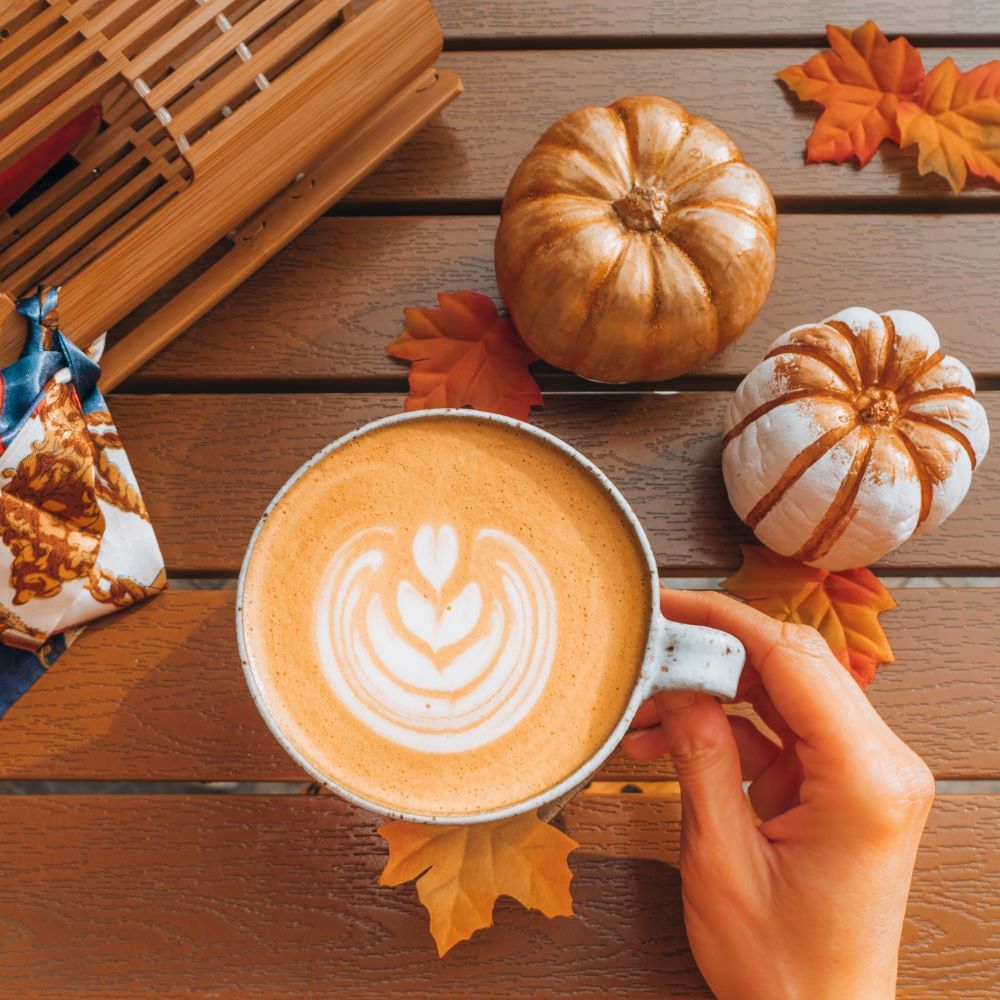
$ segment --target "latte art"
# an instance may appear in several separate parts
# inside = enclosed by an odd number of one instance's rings
[[[435,526],[423,524],[409,538],[397,527],[371,527],[354,534],[336,551],[318,593],[315,615],[316,641],[324,676],[338,697],[358,721],[401,746],[428,753],[452,753],[475,749],[498,739],[519,724],[534,707],[548,680],[557,638],[556,600],[546,572],[524,544],[502,531],[483,527],[463,540],[448,523]]]

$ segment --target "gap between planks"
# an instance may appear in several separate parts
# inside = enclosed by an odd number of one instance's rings
[[[776,196],[775,201],[779,215],[876,213],[897,215],[996,214],[1000,209],[1000,190],[995,194],[974,199],[951,196],[936,198],[897,196],[834,196],[830,197],[790,195]],[[368,202],[351,200],[338,202],[324,213],[324,217],[457,216],[499,216],[502,205],[501,198],[430,198],[421,200],[389,199]]]
[[[407,392],[407,377],[403,372],[399,377],[315,378],[305,379],[296,377],[222,378],[193,381],[189,379],[145,376],[125,384],[123,390],[126,395],[225,395],[327,393],[401,394]],[[544,366],[532,372],[545,397],[564,395],[585,395],[589,397],[657,394],[733,392],[742,380],[742,376],[683,376],[673,381],[661,383],[631,383],[618,386],[593,383],[572,374]],[[980,376],[976,378],[977,392],[1000,391],[1000,376]]]
[[[0,796],[86,795],[91,796],[116,795],[254,795],[259,796],[329,794],[314,781],[203,781],[109,780],[0,780]],[[598,780],[579,794],[584,797],[615,797],[642,794],[658,797],[679,797],[679,784],[675,781],[620,781]],[[961,780],[936,780],[937,795],[966,794],[1000,795],[1000,781],[987,779]]]
[[[901,578],[956,580],[968,581],[954,587],[967,587],[971,589],[995,589],[998,585],[997,566],[950,567],[904,566],[891,565],[871,568],[874,575],[881,579],[897,580]],[[213,590],[218,589],[235,589],[239,569],[209,568],[201,571],[193,567],[178,565],[172,569],[168,566],[168,580],[172,585],[175,581],[184,580],[199,585],[191,589]],[[694,567],[690,569],[659,565],[657,570],[662,578],[669,575],[677,579],[692,580],[717,580],[735,573],[739,568],[738,564]],[[719,589],[715,583],[706,583],[704,589]],[[898,590],[902,585],[894,583],[886,585]],[[213,582],[214,586],[205,586],[205,582]],[[920,587],[929,586],[921,582]]]
[[[487,52],[627,49],[693,50],[706,49],[763,49],[806,48],[827,49],[829,44],[825,34],[820,33],[732,35],[725,34],[625,35],[565,36],[561,35],[465,37],[445,36],[444,52]],[[955,49],[1000,46],[1000,33],[973,34],[919,33],[904,33],[914,47],[946,47]],[[896,37],[891,31],[889,37]]]

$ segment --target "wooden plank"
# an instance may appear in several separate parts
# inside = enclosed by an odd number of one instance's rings
[[[248,693],[235,649],[234,591],[175,591],[91,627],[69,652],[8,712],[0,726],[0,779],[189,780],[305,780],[305,776],[270,735]],[[1000,616],[1000,589],[909,589],[898,592],[899,608],[883,618],[898,662],[883,668],[868,693],[885,719],[926,761],[939,779],[1000,779],[1000,674],[996,669],[996,622]],[[615,756],[598,777],[622,782],[675,777],[666,760],[640,766]]]
[[[721,37],[765,40],[777,36],[822,36],[825,22],[832,18],[837,24],[851,28],[872,17],[889,36],[902,33],[912,36],[927,35],[996,36],[1000,31],[1000,17],[992,0],[968,0],[960,4],[946,4],[936,0],[921,0],[903,5],[896,0],[838,0],[835,9],[825,12],[810,4],[789,5],[776,0],[734,3],[730,0],[704,0],[696,5],[683,0],[616,0],[612,6],[605,0],[506,0],[502,3],[471,4],[466,0],[435,0],[434,5],[448,43],[509,39],[518,41],[558,39],[584,41],[625,38],[642,41],[699,39]]]
[[[0,885],[0,970],[8,996],[114,998],[202,996],[377,997],[504,996],[702,997],[707,995],[685,943],[676,869],[658,859],[677,859],[679,804],[672,799],[581,799],[567,809],[562,822],[585,846],[572,857],[575,918],[550,920],[506,900],[498,903],[495,926],[438,960],[412,886],[379,888],[376,881],[386,855],[373,818],[333,798],[309,796],[209,797],[48,797],[0,799],[4,831],[4,870]],[[1000,986],[1000,940],[990,931],[1000,917],[1000,796],[942,796],[932,813],[915,873],[901,955],[900,986],[904,997],[995,996]]]
[[[247,540],[263,508],[290,474],[329,441],[369,420],[402,410],[402,399],[394,394],[115,396],[111,404],[170,569],[176,574],[226,575],[237,572]],[[720,471],[721,428],[727,393],[637,394],[553,395],[535,419],[590,457],[615,481],[644,524],[661,568],[694,573],[734,567],[739,561],[738,544],[752,539],[729,508]],[[1000,463],[987,461],[975,476],[967,498],[954,516],[940,528],[901,547],[878,565],[889,568],[988,570],[1000,566],[1000,534],[994,530],[1000,486]],[[1000,393],[981,393],[996,428],[1000,426]]]
[[[405,379],[407,367],[386,355],[385,347],[401,330],[404,306],[434,306],[438,291],[471,288],[490,295],[500,304],[493,268],[493,241],[498,220],[492,216],[454,217],[322,218],[150,363],[125,388],[137,388],[162,379],[183,380],[195,389],[200,382],[224,379],[295,380]],[[817,320],[849,304],[864,304],[876,309],[907,308],[923,313],[938,327],[948,352],[962,359],[977,376],[1000,376],[1000,344],[993,331],[998,224],[993,215],[848,215],[785,215],[780,219],[777,277],[765,309],[743,337],[694,374],[738,376],[754,366],[776,335],[799,323]],[[163,299],[159,296],[129,318],[132,325],[153,311]],[[540,364],[539,377],[545,385],[555,381],[554,370]],[[934,266],[928,266],[928,247],[934,247]]]
[[[443,199],[499,199],[517,165],[549,125],[571,110],[589,104],[607,104],[629,94],[653,93],[670,97],[725,129],[738,144],[748,162],[761,172],[780,200],[850,197],[957,201],[943,177],[917,175],[915,152],[886,144],[864,169],[832,164],[804,165],[804,143],[817,117],[818,107],[799,103],[775,78],[776,71],[809,58],[817,49],[689,49],[669,50],[530,51],[445,53],[441,65],[460,73],[467,92],[359,186],[347,199],[354,202],[418,202]],[[962,49],[957,58],[963,70],[999,56],[998,48]],[[1000,198],[995,184],[976,180],[961,197],[996,204]],[[945,49],[922,48],[925,64],[932,67],[952,52]]]

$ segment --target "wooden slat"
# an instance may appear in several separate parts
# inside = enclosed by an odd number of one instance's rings
[[[239,996],[416,998],[502,996],[703,997],[707,994],[685,943],[677,871],[656,858],[677,859],[679,806],[675,800],[584,799],[567,808],[563,822],[585,847],[571,858],[575,916],[550,921],[505,899],[498,904],[494,927],[438,960],[412,886],[379,888],[376,881],[386,855],[372,817],[328,797],[93,797],[17,797],[0,800],[4,832],[3,877],[0,881],[0,970],[7,995],[40,998],[235,997]],[[914,877],[900,963],[900,988],[904,997],[995,996],[1000,988],[1000,941],[992,931],[1000,917],[1000,796],[950,796],[940,799],[931,815]]]
[[[598,40],[606,38],[658,39],[699,39],[722,36],[761,39],[777,36],[823,35],[825,21],[833,20],[844,27],[853,27],[872,17],[888,35],[955,34],[967,37],[1000,35],[1000,17],[993,0],[965,0],[960,4],[926,0],[902,4],[897,0],[841,0],[828,9],[811,4],[787,4],[777,0],[735,3],[730,0],[705,0],[694,5],[687,0],[602,0],[505,0],[501,3],[470,3],[466,0],[435,0],[434,5],[448,41],[499,39],[543,39]]]
[[[549,125],[571,110],[587,104],[606,104],[626,95],[652,93],[667,96],[717,123],[735,139],[748,161],[761,172],[779,199],[853,197],[954,199],[943,177],[917,175],[915,152],[886,145],[864,169],[832,164],[804,165],[804,144],[820,109],[796,101],[773,76],[783,67],[804,61],[817,50],[797,49],[705,49],[447,53],[440,62],[463,78],[467,92],[356,189],[350,200],[418,202],[429,199],[500,199],[517,164]],[[957,56],[964,69],[998,57],[1000,49],[962,49]],[[1000,202],[996,185],[979,180],[962,197]],[[948,50],[927,48],[921,50],[928,67],[950,54]],[[845,233],[845,253],[852,243]]]
[[[266,729],[248,693],[236,652],[233,591],[178,591],[96,625],[8,712],[0,726],[0,779],[302,780],[304,776]],[[868,693],[886,721],[923,757],[940,779],[1000,778],[1000,673],[996,669],[996,622],[1000,614],[1000,590],[933,590],[898,591],[899,609],[883,617],[898,663],[884,667]],[[666,761],[642,766],[614,757],[600,777],[625,781],[674,777]]]
[[[261,512],[288,476],[326,443],[369,420],[402,410],[402,398],[393,394],[230,396],[113,396],[111,407],[140,483],[168,564],[175,573],[232,574],[238,570],[246,542]],[[670,395],[551,395],[535,421],[587,454],[612,478],[637,511],[662,568],[692,572],[734,567],[739,561],[738,543],[752,539],[729,508],[720,472],[721,429],[728,393],[689,393]],[[897,568],[987,570],[1000,566],[1000,534],[995,529],[1000,483],[1000,463],[988,460],[977,473],[964,503],[945,525],[903,546],[878,565]],[[996,428],[1000,426],[1000,393],[981,393]]]
[[[406,367],[385,354],[385,347],[401,330],[404,306],[434,306],[438,291],[471,288],[499,299],[492,265],[496,217],[321,218],[139,373],[128,385],[138,387],[158,379],[183,379],[192,385],[227,378],[282,380],[302,379],[405,378]],[[977,376],[1000,376],[1000,342],[994,332],[998,226],[995,216],[853,215],[785,215],[780,220],[777,276],[769,300],[757,320],[740,340],[695,373],[699,375],[742,375],[760,359],[771,341],[788,327],[823,317],[847,305],[862,304],[875,309],[908,308],[927,315],[938,328],[947,351],[962,359]],[[165,297],[158,296],[130,318],[132,325],[153,312]],[[539,366],[542,384],[553,380],[553,370]]]

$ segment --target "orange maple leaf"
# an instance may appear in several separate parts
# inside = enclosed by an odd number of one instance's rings
[[[900,102],[897,115],[903,146],[918,144],[918,171],[922,175],[932,171],[944,176],[956,192],[962,190],[967,180],[967,170],[977,175],[1000,181],[1000,60],[994,60],[963,73],[949,56],[929,73],[912,100]]]
[[[775,619],[808,624],[818,629],[834,653],[864,689],[872,680],[879,665],[896,661],[878,617],[879,613],[896,607],[896,601],[870,570],[864,568],[834,572],[810,566],[757,545],[742,545],[743,563],[738,572],[721,582],[724,588]]]
[[[807,162],[831,161],[839,164],[854,155],[863,167],[868,162],[883,139],[900,140],[895,111],[901,98],[911,98],[925,74],[919,52],[902,36],[890,42],[872,20],[852,30],[826,25],[831,50],[815,55],[803,64],[788,67],[776,74],[802,99],[819,103],[825,108],[807,141]]]
[[[405,308],[406,330],[386,350],[391,355],[411,362],[409,377],[410,393],[406,401],[406,410],[440,407],[471,407],[527,420],[532,406],[544,405],[539,389],[527,366],[537,358],[521,340],[510,319],[500,316],[491,298],[471,291],[438,294],[440,309]]]
[[[430,915],[430,929],[440,956],[481,928],[491,926],[495,900],[501,895],[512,896],[528,908],[538,909],[548,917],[572,916],[572,902],[569,886],[572,875],[566,858],[579,844],[531,812],[490,823],[463,825],[436,825],[397,821],[383,825],[378,831],[389,845],[389,856],[379,884],[395,886],[415,878],[418,897]]]

